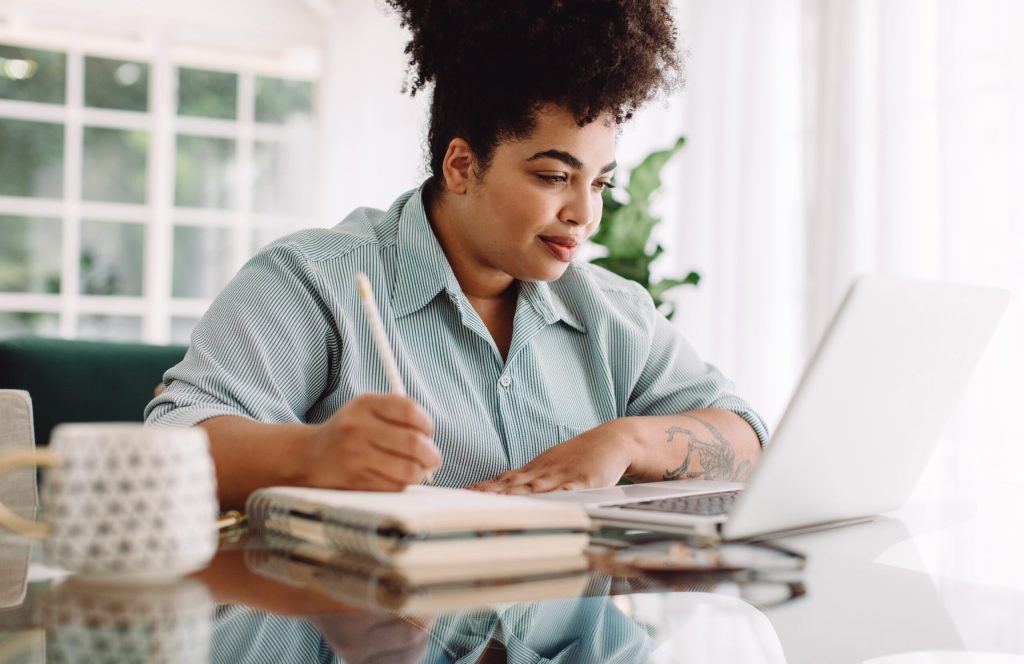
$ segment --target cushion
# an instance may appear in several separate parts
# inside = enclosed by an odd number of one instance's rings
[[[182,359],[187,349],[185,345],[159,345],[29,337],[0,340],[0,388],[27,390],[32,397],[36,445],[47,445],[52,428],[61,422],[142,422],[144,409],[152,397],[154,387],[162,381],[163,373]]]

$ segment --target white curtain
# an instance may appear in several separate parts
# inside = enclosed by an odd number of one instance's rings
[[[1024,39],[1024,4],[1016,0],[683,0],[678,11],[688,63],[688,87],[666,107],[643,114],[623,138],[624,152],[638,155],[682,132],[689,138],[686,149],[669,169],[661,209],[666,222],[660,230],[671,251],[658,267],[664,272],[695,268],[705,276],[700,287],[681,293],[679,322],[702,353],[732,375],[773,424],[779,419],[804,363],[851,279],[865,270],[1011,288],[1014,300],[951,422],[929,477],[936,481],[977,478],[1018,480],[1024,469],[1024,302]]]

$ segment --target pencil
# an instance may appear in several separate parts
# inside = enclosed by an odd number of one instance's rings
[[[383,363],[386,375],[391,393],[401,396],[407,396],[404,384],[401,378],[393,352],[385,334],[374,298],[370,282],[364,273],[358,272],[356,276],[357,288],[366,317],[368,321],[372,338]],[[424,481],[428,484],[433,484],[433,471],[427,470]]]

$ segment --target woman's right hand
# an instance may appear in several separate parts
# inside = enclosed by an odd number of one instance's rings
[[[363,394],[348,402],[325,423],[313,426],[310,443],[304,447],[306,475],[304,484],[315,487],[375,491],[402,491],[407,485],[420,483],[429,471],[434,471],[441,465],[442,457],[432,441],[433,423],[431,416],[418,404],[408,397],[383,394]]]

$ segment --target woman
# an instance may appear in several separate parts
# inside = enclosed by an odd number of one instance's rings
[[[167,390],[147,407],[147,421],[169,425],[200,425],[209,432],[223,506],[238,506],[256,487],[284,484],[371,490],[400,490],[435,469],[438,484],[516,493],[612,485],[624,475],[638,482],[672,478],[745,479],[767,436],[763,423],[715,368],[705,364],[655,309],[644,289],[594,266],[572,262],[578,249],[598,227],[604,188],[611,186],[617,128],[642,104],[679,83],[674,24],[665,0],[577,0],[494,3],[389,0],[413,35],[409,45],[412,94],[432,86],[429,144],[431,176],[421,187],[400,197],[386,212],[359,208],[333,229],[303,231],[273,243],[248,262],[198,323],[186,358],[165,376]],[[409,395],[391,396],[356,293],[354,273],[368,274]]]

